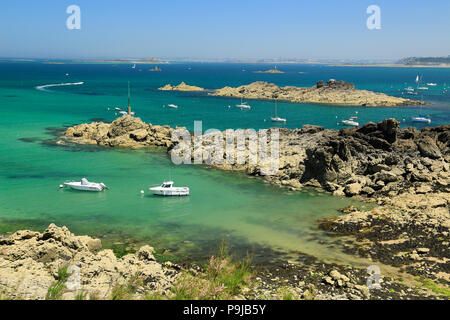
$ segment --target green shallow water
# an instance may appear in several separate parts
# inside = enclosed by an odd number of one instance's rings
[[[183,125],[192,128],[193,120],[203,120],[203,128],[265,128],[272,124],[263,120],[270,116],[273,106],[271,102],[253,101],[251,113],[224,107],[235,104],[236,100],[214,98],[196,94],[159,92],[154,89],[167,83],[184,82],[210,88],[247,83],[256,80],[269,80],[281,85],[312,85],[318,77],[352,80],[364,88],[388,92],[404,86],[403,81],[413,76],[403,70],[386,70],[392,83],[382,86],[380,70],[356,70],[303,66],[284,75],[270,75],[242,74],[242,66],[228,65],[193,65],[189,72],[187,64],[163,66],[164,72],[133,72],[129,66],[93,65],[45,65],[37,63],[0,63],[0,218],[0,232],[14,231],[19,228],[44,229],[51,222],[69,227],[73,232],[102,238],[106,246],[111,247],[118,243],[151,244],[159,248],[169,249],[175,256],[198,260],[213,254],[222,240],[226,240],[238,256],[251,251],[258,262],[268,263],[286,254],[294,255],[299,251],[327,260],[337,260],[348,263],[356,260],[341,253],[333,246],[333,241],[317,229],[317,219],[338,215],[338,209],[350,205],[365,206],[360,203],[311,190],[292,192],[268,185],[239,173],[221,171],[198,166],[173,166],[164,150],[114,150],[93,146],[54,146],[55,138],[64,126],[99,119],[110,121],[116,117],[108,108],[126,105],[126,83],[129,79],[133,85],[133,106],[143,120],[155,124]],[[362,119],[378,121],[393,114],[406,118],[419,112],[418,108],[344,108],[284,103],[278,108],[289,120],[287,126],[294,128],[306,123],[320,124],[330,128],[336,128],[336,116],[346,118],[358,109]],[[147,188],[172,177],[178,186],[190,186],[192,196],[184,198],[163,198],[151,196]],[[83,178],[108,184],[112,189],[101,193],[86,193],[57,188],[63,181]],[[430,90],[429,97],[437,102],[427,110],[437,124],[449,122],[449,97]],[[54,87],[47,92],[36,90],[35,86],[56,83],[85,81],[84,86]],[[449,75],[430,70],[441,84]],[[181,105],[180,110],[169,110],[161,107],[170,103]],[[298,72],[305,69],[310,73],[299,77]],[[248,64],[247,70],[263,68]]]

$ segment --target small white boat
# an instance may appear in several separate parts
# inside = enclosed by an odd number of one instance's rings
[[[162,186],[150,188],[149,189],[154,195],[167,196],[189,196],[190,192],[189,188],[187,187],[173,187],[174,182],[172,181],[163,182]]]
[[[274,122],[286,122],[287,120],[283,118],[277,117],[271,117],[271,121]]]
[[[355,115],[354,117],[351,117],[347,120],[341,120],[342,124],[349,126],[353,126],[355,127],[359,126],[359,123],[355,121],[357,118]]]
[[[431,123],[431,119],[426,117],[420,116],[418,117],[414,117],[412,118],[412,122],[425,123]]]
[[[73,189],[81,191],[100,192],[104,190],[105,189],[109,189],[104,183],[100,183],[90,182],[85,178],[84,178],[79,182],[68,182],[64,183],[64,186],[67,186]]]
[[[169,104],[168,107],[170,108],[177,109],[180,107],[174,104]]]
[[[251,109],[251,106],[247,104],[248,103],[242,101],[242,97],[241,99],[241,103],[235,106],[241,109]]]
[[[415,90],[415,89],[411,87],[408,87],[403,90],[410,92],[414,92]]]
[[[427,83],[427,86],[437,86],[437,83]]]
[[[136,64],[133,64],[132,69],[136,69]]]
[[[423,87],[419,87],[416,89],[421,90],[429,90],[429,88],[427,87],[425,87],[421,86]]]

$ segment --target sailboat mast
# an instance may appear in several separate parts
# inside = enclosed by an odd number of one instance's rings
[[[130,82],[128,82],[128,115],[131,115],[131,111],[130,96]]]

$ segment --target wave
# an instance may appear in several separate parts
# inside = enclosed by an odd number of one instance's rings
[[[48,88],[62,86],[67,86],[82,85],[85,83],[83,82],[77,82],[75,83],[67,83],[51,84],[39,86],[34,87],[36,88],[36,89],[41,91],[50,92],[50,90],[47,90]]]

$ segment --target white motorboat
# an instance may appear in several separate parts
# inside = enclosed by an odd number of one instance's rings
[[[64,183],[64,186],[67,186],[73,189],[81,191],[100,192],[104,190],[105,189],[109,189],[104,183],[100,183],[90,182],[85,178],[84,178],[79,182],[68,182]]]
[[[174,104],[169,104],[168,107],[170,108],[177,109],[180,107]]]
[[[190,192],[189,188],[187,187],[173,187],[174,182],[172,181],[166,181],[168,182],[163,182],[162,186],[149,188],[149,189],[154,195],[167,196],[189,196]]]
[[[277,100],[275,103],[275,117],[271,117],[271,121],[274,122],[286,122],[286,119],[284,118],[278,117],[277,112]]]
[[[341,120],[342,124],[349,126],[353,126],[355,127],[359,126],[359,123],[355,121],[357,118],[355,115],[354,117],[351,117],[347,120]]]
[[[405,91],[410,92],[414,92],[415,90],[415,89],[411,87],[408,87],[404,89]]]
[[[412,122],[425,123],[431,123],[431,119],[423,116],[418,116],[420,117],[414,117],[412,118]]]
[[[437,86],[437,83],[428,83],[425,85],[430,86]]]
[[[422,86],[417,88],[419,90],[429,90],[429,88],[427,87]]]
[[[241,103],[235,106],[241,109],[251,109],[251,106],[247,104],[248,103],[242,101],[242,97],[241,99]]]

